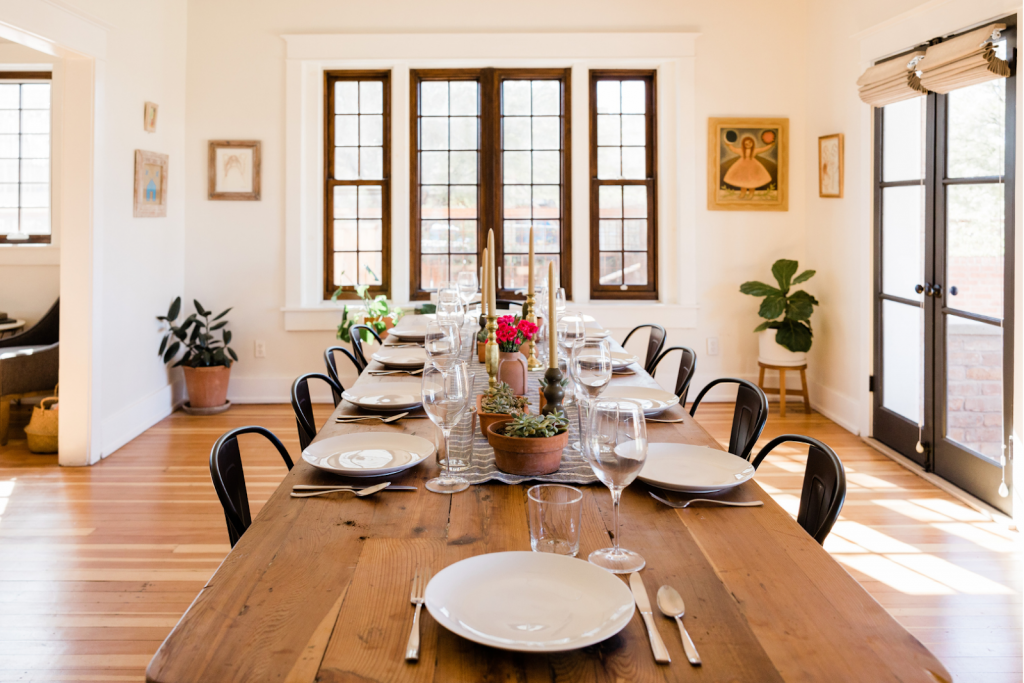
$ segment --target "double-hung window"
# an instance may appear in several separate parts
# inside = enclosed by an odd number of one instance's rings
[[[51,243],[51,202],[50,163],[51,149],[50,124],[51,76],[49,72],[0,72],[0,244]]]

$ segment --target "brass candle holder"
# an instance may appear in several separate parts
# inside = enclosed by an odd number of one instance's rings
[[[484,352],[485,356],[485,364],[488,377],[489,388],[495,387],[498,382],[499,362],[499,357],[498,346],[496,338],[497,322],[497,317],[494,313],[487,316],[487,323],[486,327],[488,334]]]
[[[529,352],[527,358],[527,364],[528,370],[532,371],[539,370],[544,368],[544,364],[538,360],[536,349],[536,338],[537,334],[535,332],[534,339],[528,342],[529,346]],[[525,320],[535,325],[537,324],[537,320],[535,312],[535,299],[534,294],[528,293],[525,300],[522,313]]]

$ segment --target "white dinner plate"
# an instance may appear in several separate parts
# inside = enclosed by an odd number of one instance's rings
[[[421,384],[417,382],[387,382],[372,381],[361,382],[346,390],[341,394],[344,399],[360,407],[372,410],[385,411],[396,411],[405,410],[421,405]]]
[[[610,331],[606,329],[600,328],[594,328],[587,327],[585,330],[585,338],[606,338],[610,335]]]
[[[649,443],[647,458],[638,478],[648,484],[668,490],[691,493],[710,493],[734,487],[752,478],[755,472],[751,463],[728,452],[697,445],[674,443]]]
[[[636,356],[628,352],[612,351],[611,353],[613,369],[622,369],[634,363],[637,363],[639,360]]]
[[[416,341],[423,341],[425,338],[426,328],[418,328],[400,329],[396,327],[389,330],[389,335],[401,340]]]
[[[372,355],[372,359],[377,361],[388,367],[404,368],[406,369],[423,367],[427,361],[427,357],[425,349],[418,347],[410,347],[394,348],[382,347]]]
[[[600,400],[613,399],[620,399],[632,401],[638,403],[644,411],[645,416],[655,416],[678,404],[679,398],[673,393],[659,389],[638,386],[619,385],[615,386],[609,386],[600,394]]]
[[[373,477],[393,474],[413,467],[434,453],[434,446],[429,440],[408,434],[392,432],[361,432],[326,438],[311,444],[302,453],[303,459],[318,469],[347,477]]]
[[[418,330],[421,332],[425,331],[428,323],[436,319],[436,314],[426,314],[420,315],[413,314],[402,316],[393,329],[397,331],[409,331]]]
[[[518,551],[479,555],[455,563],[442,570],[430,580],[425,593],[425,604],[432,617],[448,630],[471,641],[501,649],[525,652],[561,652],[587,647],[615,635],[627,625],[634,613],[634,598],[625,583],[614,575],[583,560],[561,555]]]

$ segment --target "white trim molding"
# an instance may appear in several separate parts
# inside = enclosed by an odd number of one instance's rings
[[[696,327],[696,170],[698,141],[695,137],[695,46],[699,33],[666,33],[474,34],[372,34],[286,35],[286,177],[285,210],[286,235],[284,328],[289,331],[334,329],[339,322],[339,307],[322,300],[323,260],[323,72],[328,69],[390,69],[392,100],[391,111],[391,300],[399,302],[409,301],[409,216],[410,200],[409,71],[418,68],[521,67],[570,68],[572,102],[572,220],[574,309],[615,307],[631,318],[636,304],[589,302],[589,286],[589,69],[630,68],[656,69],[658,81],[658,192],[660,304],[684,328]],[[645,317],[649,320],[651,304],[644,302]]]

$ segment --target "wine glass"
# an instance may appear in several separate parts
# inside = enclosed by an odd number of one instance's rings
[[[451,280],[447,280],[442,283],[438,290],[438,303],[444,302],[461,301],[461,297],[457,282]]]
[[[479,290],[478,278],[475,271],[464,271],[459,273],[457,279],[458,290],[461,298],[468,311],[469,305]]]
[[[443,373],[459,360],[458,355],[461,346],[460,331],[454,322],[438,320],[428,322],[424,338],[424,347],[427,355],[431,362]]]
[[[556,290],[555,297],[555,305],[556,309],[554,317],[555,320],[559,320],[564,315],[566,308],[566,297],[565,288],[560,287]]]
[[[450,467],[451,458],[446,456],[450,451],[451,432],[469,408],[471,397],[471,388],[467,362],[457,360],[444,372],[432,365],[424,369],[421,388],[422,406],[432,422],[441,429],[444,440],[446,457],[444,471],[438,476],[427,481],[425,487],[434,493],[451,494],[466,490],[470,485],[463,477],[452,474]]]
[[[590,405],[605,389],[612,377],[612,367],[610,342],[606,339],[589,339],[581,336],[574,344],[569,362],[570,376],[575,388],[579,413],[581,436],[581,446],[573,445],[573,447],[582,449],[590,421]]]
[[[597,402],[592,408],[589,433],[584,442],[584,455],[598,479],[611,490],[613,506],[612,547],[593,551],[587,559],[593,564],[616,574],[640,571],[645,565],[644,557],[635,552],[621,548],[618,517],[621,491],[634,480],[642,469],[647,456],[648,445],[646,425],[643,411],[639,405],[630,401],[614,401],[605,400]]]

